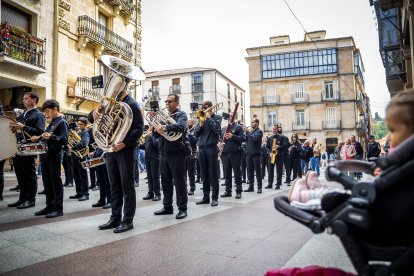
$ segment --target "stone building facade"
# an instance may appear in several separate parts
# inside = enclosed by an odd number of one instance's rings
[[[241,87],[217,70],[212,68],[205,68],[195,67],[190,68],[150,72],[146,73],[146,80],[144,80],[142,85],[143,91],[144,101],[148,96],[157,95],[163,100],[170,94],[179,94],[181,109],[191,116],[192,111],[190,105],[193,102],[197,103],[200,109],[203,101],[211,101],[213,105],[222,102],[224,107],[217,113],[221,114],[224,112],[229,113],[233,111],[236,102],[239,102],[238,115],[238,120],[245,121],[245,92]]]
[[[270,134],[274,125],[282,126],[284,134],[289,137],[296,132],[301,140],[316,138],[321,143],[324,150],[332,151],[335,145],[340,141],[355,135],[365,144],[367,136],[372,132],[371,114],[369,100],[364,87],[364,68],[360,52],[356,47],[352,37],[325,39],[326,31],[319,31],[306,34],[303,41],[291,42],[289,36],[270,37],[270,45],[252,48],[248,48],[246,60],[249,66],[250,106],[250,115],[254,118],[258,118],[265,133]]]
[[[0,63],[0,99],[7,110],[22,106],[21,99],[24,91],[36,91],[40,96],[40,105],[46,99],[56,99],[60,103],[62,111],[69,116],[74,115],[86,114],[97,106],[100,101],[100,94],[102,89],[91,89],[91,77],[101,75],[105,77],[106,71],[100,59],[102,54],[109,54],[123,59],[138,66],[141,66],[141,0],[87,0],[83,1],[67,0],[0,0],[1,13],[0,20],[1,24]],[[137,94],[136,86],[132,85],[130,89],[133,96]]]

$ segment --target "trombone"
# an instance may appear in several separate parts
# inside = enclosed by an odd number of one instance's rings
[[[200,109],[200,110],[195,111],[195,118],[202,124],[207,120],[206,115],[207,112],[213,113],[217,113],[217,111],[221,109],[223,106],[223,102],[217,104],[213,106],[212,106],[205,110]]]

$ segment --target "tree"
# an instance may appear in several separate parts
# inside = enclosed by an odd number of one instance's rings
[[[383,121],[383,118],[377,113],[379,112],[375,112],[374,119],[374,121]]]
[[[374,129],[375,137],[376,139],[380,139],[386,136],[389,131],[384,121],[382,120],[380,121],[375,121],[374,124]]]

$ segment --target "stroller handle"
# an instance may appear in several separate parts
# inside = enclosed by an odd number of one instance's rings
[[[353,177],[343,174],[339,168],[335,165],[336,163],[332,165],[328,165],[327,169],[325,172],[326,179],[329,181],[334,181],[339,183],[343,185],[345,189],[352,189],[352,187],[358,183]]]

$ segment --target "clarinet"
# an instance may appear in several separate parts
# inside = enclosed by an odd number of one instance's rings
[[[218,154],[218,159],[220,160],[224,147],[224,143],[225,143],[227,139],[226,138],[226,134],[230,132],[232,125],[235,119],[236,113],[237,115],[237,111],[239,104],[238,102],[237,102],[234,109],[228,125],[221,141]]]

